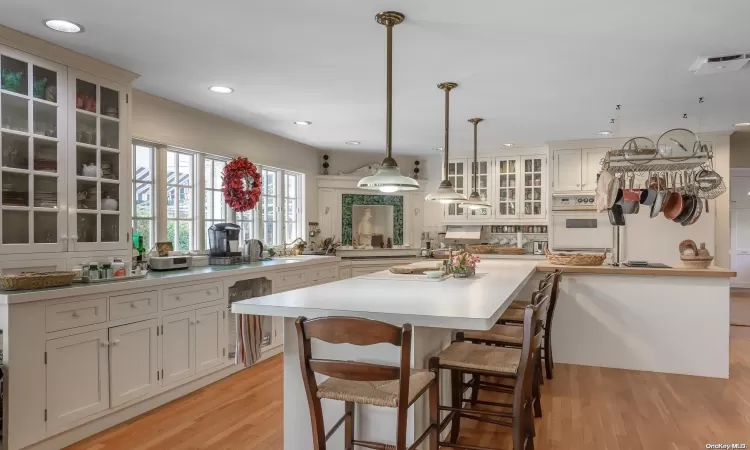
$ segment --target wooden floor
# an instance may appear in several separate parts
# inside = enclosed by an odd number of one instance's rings
[[[750,289],[735,289],[733,288],[731,292],[731,304],[730,321],[732,325],[745,326],[750,327]]]
[[[707,443],[750,443],[750,327],[732,327],[731,346],[731,376],[728,380],[557,364],[555,379],[543,385],[544,417],[537,421],[537,450],[689,450],[704,449]],[[282,413],[282,359],[276,357],[72,446],[68,450],[151,450],[208,449],[283,450]],[[466,421],[462,425],[461,443],[486,445],[495,448],[511,449],[508,432],[490,425]]]

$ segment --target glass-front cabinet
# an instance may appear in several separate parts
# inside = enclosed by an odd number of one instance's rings
[[[58,95],[58,89],[66,84],[66,68],[62,66],[0,46],[0,184],[2,188],[0,203],[0,253],[60,252],[66,249],[66,218],[64,213],[67,205],[67,194],[65,182],[65,149],[66,99]]]
[[[477,189],[481,197],[492,205],[492,209],[480,210],[468,210],[452,204],[444,206],[444,219],[449,222],[469,221],[477,222],[502,219],[544,219],[546,215],[546,197],[547,157],[543,155],[530,155],[488,158],[479,158],[477,170]],[[448,178],[453,184],[456,191],[468,196],[473,188],[472,173],[473,161],[469,159],[456,159],[449,162]]]
[[[70,238],[75,250],[100,250],[121,248],[128,242],[129,228],[126,213],[129,209],[128,192],[124,185],[130,180],[127,169],[129,158],[122,158],[131,145],[124,140],[122,113],[126,102],[124,88],[89,75],[70,70],[68,82],[68,97],[71,108],[68,145],[70,155],[68,169],[70,177],[69,190],[73,194],[69,217]]]
[[[126,93],[124,87],[0,45],[0,225],[0,254],[10,254],[127,249],[129,231],[128,187],[130,180],[128,169],[129,147],[126,125]]]

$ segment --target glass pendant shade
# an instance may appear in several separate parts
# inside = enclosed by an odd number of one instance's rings
[[[424,197],[426,201],[437,201],[443,204],[449,204],[463,202],[467,200],[464,196],[456,192],[453,187],[451,182],[448,180],[443,180],[436,191]]]
[[[374,175],[365,177],[359,180],[358,184],[358,188],[368,190],[377,190],[384,193],[391,193],[399,191],[410,191],[417,190],[419,186],[418,182],[412,178],[403,176],[394,161],[391,163],[387,157],[383,162],[381,166]]]
[[[458,205],[462,208],[467,208],[471,210],[486,209],[491,207],[491,205],[482,199],[478,192],[473,191],[467,200]]]

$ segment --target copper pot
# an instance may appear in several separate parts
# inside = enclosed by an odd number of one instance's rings
[[[672,188],[669,195],[666,199],[663,206],[662,210],[665,218],[669,220],[674,220],[682,211],[684,205],[683,200],[683,196],[676,189],[675,183],[676,181],[676,174],[673,174],[672,181]]]

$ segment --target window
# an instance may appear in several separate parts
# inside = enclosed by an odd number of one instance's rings
[[[167,191],[166,199],[167,213],[167,240],[172,242],[175,250],[190,250],[196,247],[195,243],[194,222],[195,217],[194,198],[194,155],[175,151],[167,150],[167,159],[166,183]]]
[[[261,213],[260,236],[264,243],[270,245],[280,245],[290,243],[303,236],[302,205],[302,190],[301,190],[303,175],[299,173],[268,167],[262,167]]]
[[[224,199],[222,189],[222,174],[227,161],[204,156],[204,200],[205,208],[203,221],[204,227],[203,249],[208,249],[208,230],[213,224],[228,222],[228,208]]]
[[[271,167],[258,165],[263,183],[260,202],[254,210],[237,214],[229,208],[223,198],[222,185],[223,170],[229,159],[188,150],[138,141],[133,141],[133,232],[144,235],[144,246],[151,249],[157,241],[171,241],[175,250],[183,251],[208,248],[208,228],[217,223],[227,222],[239,224],[241,231],[241,240],[259,238],[268,246],[287,244],[300,237],[304,238],[304,174]]]
[[[134,161],[133,168],[133,204],[132,219],[133,237],[137,233],[143,236],[144,247],[149,250],[155,243],[155,208],[154,201],[155,183],[154,175],[155,147],[144,144],[133,144]]]

